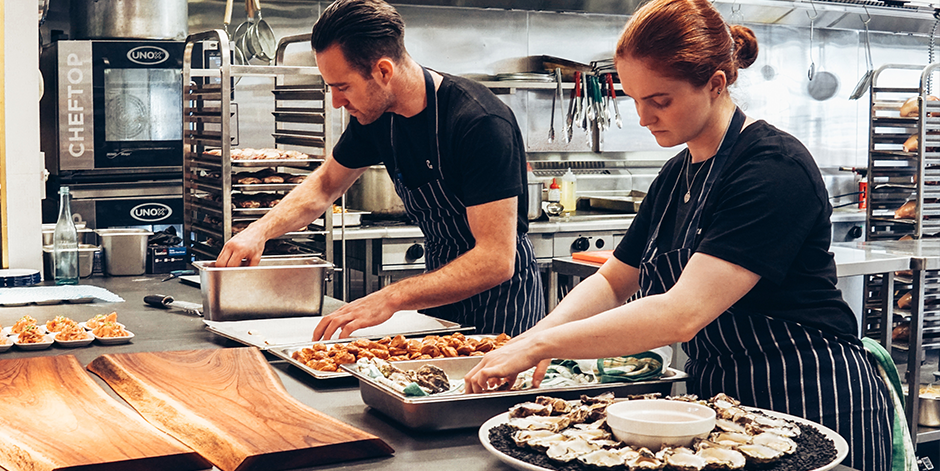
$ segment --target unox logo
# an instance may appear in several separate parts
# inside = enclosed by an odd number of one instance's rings
[[[127,54],[129,60],[135,63],[143,65],[154,65],[159,64],[167,60],[170,54],[165,50],[159,47],[153,46],[140,46],[130,50]]]
[[[149,202],[138,205],[131,209],[130,214],[132,218],[142,222],[157,222],[168,218],[172,213],[172,209],[165,204],[153,202]]]

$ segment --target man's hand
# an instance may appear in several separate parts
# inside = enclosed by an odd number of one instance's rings
[[[255,230],[250,226],[233,237],[224,245],[216,261],[216,267],[235,267],[243,265],[243,260],[247,260],[247,266],[254,266],[260,263],[266,240],[260,233],[260,230]]]
[[[351,333],[359,329],[377,325],[389,319],[396,310],[389,302],[389,297],[385,290],[381,290],[346,305],[322,319],[313,333],[312,341],[317,341],[324,339],[329,340],[337,330],[341,330],[340,338],[350,337]]]

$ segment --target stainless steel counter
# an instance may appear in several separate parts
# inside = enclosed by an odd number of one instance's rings
[[[156,293],[170,295],[179,301],[201,302],[200,290],[175,281],[161,282],[162,276],[141,276],[137,277],[95,277],[83,279],[81,283],[103,287],[124,298],[126,302],[13,307],[0,308],[0,325],[10,325],[24,315],[31,315],[41,323],[58,315],[66,315],[77,320],[84,320],[98,313],[118,312],[118,319],[136,334],[131,344],[112,346],[92,346],[75,349],[66,349],[55,346],[43,351],[22,351],[15,348],[0,354],[0,360],[25,357],[74,354],[81,363],[86,365],[99,355],[113,353],[242,347],[242,345],[206,331],[201,318],[178,310],[163,310],[143,305],[143,296]],[[405,429],[364,405],[360,397],[356,380],[349,378],[320,381],[272,356],[267,358],[291,395],[305,404],[331,416],[382,438],[395,450],[395,454],[388,458],[347,462],[315,469],[371,470],[412,471],[416,469],[444,469],[508,471],[512,469],[485,450],[477,438],[477,429],[416,433]],[[324,312],[331,312],[343,304],[337,300],[328,297],[324,303]],[[124,403],[102,380],[89,373],[99,385],[119,402]],[[837,466],[836,471],[852,471],[847,467]]]
[[[549,221],[534,221],[529,223],[529,234],[548,234],[562,232],[609,231],[625,231],[633,221],[634,215],[623,215],[616,217],[589,219],[567,219],[563,217],[553,218]],[[403,239],[420,238],[424,236],[420,229],[414,225],[402,225],[400,226],[353,226],[344,228],[338,227],[333,228],[334,240],[339,240],[343,233],[346,240],[386,239]]]

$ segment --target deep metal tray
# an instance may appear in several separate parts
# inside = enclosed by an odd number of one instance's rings
[[[360,393],[364,403],[405,426],[411,429],[427,431],[478,427],[490,418],[506,411],[515,404],[533,400],[537,396],[546,395],[566,399],[576,399],[583,395],[594,396],[610,390],[619,397],[630,395],[658,392],[669,396],[674,382],[687,380],[688,374],[668,367],[661,379],[629,383],[597,383],[555,388],[543,388],[515,391],[500,391],[477,394],[451,394],[435,396],[408,397],[360,373],[354,365],[341,365],[341,368],[359,379]],[[480,361],[482,357],[461,357],[440,359],[393,362],[396,367],[407,370],[413,370],[429,364],[443,369],[449,378],[462,378]]]
[[[268,349],[269,352],[293,365],[317,379],[322,380],[340,378],[347,378],[354,375],[344,370],[333,372],[316,370],[300,362],[293,358],[293,353],[305,348],[311,347],[315,343],[322,343],[327,345],[331,345],[335,343],[348,343],[355,340],[347,338],[347,339],[316,342],[309,342],[305,344],[273,348]],[[453,324],[458,327],[442,332],[427,331],[414,333],[401,333],[407,338],[420,338],[427,335],[448,335],[457,332],[462,332],[464,333],[473,331],[475,327],[459,327],[459,324]],[[484,338],[495,338],[497,335],[466,335],[467,338],[481,339]],[[366,337],[372,340],[377,340],[385,336],[376,337]],[[401,362],[395,362],[396,365]]]

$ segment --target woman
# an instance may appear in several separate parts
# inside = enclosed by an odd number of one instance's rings
[[[818,169],[811,155],[795,138],[762,121],[747,118],[733,103],[726,89],[737,80],[737,69],[749,67],[757,57],[757,43],[752,31],[744,26],[728,26],[707,0],[653,0],[631,17],[618,43],[615,60],[625,93],[634,99],[641,125],[647,127],[661,146],[688,145],[662,169],[614,257],[570,292],[549,316],[499,350],[489,353],[466,377],[468,391],[482,392],[541,362],[536,376],[540,378],[549,358],[597,358],[633,354],[680,341],[688,356],[688,392],[707,398],[723,391],[748,405],[800,416],[834,429],[849,441],[850,453],[844,464],[864,471],[889,469],[891,412],[886,388],[869,362],[858,336],[856,319],[836,288],[835,263],[829,251],[831,206]],[[642,298],[624,304],[638,290]]]

